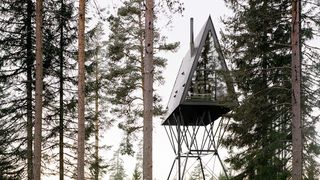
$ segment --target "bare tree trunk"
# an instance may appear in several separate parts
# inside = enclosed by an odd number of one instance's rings
[[[84,180],[84,157],[85,149],[84,145],[85,141],[85,113],[84,115],[85,107],[85,86],[84,82],[85,78],[85,68],[84,64],[85,58],[85,39],[84,35],[85,29],[85,0],[80,0],[79,3],[79,18],[78,47],[78,52],[79,50],[78,59],[79,59],[78,66],[78,147],[77,151],[78,155],[77,166],[77,179],[80,180]]]
[[[300,34],[301,24],[300,19],[301,21],[301,4],[300,0],[293,0],[292,5],[292,31],[291,35],[292,55],[292,111],[293,115],[292,120],[292,142],[293,146],[292,148],[293,152],[292,167],[292,180],[302,180],[302,167],[303,161],[302,156],[303,152],[302,133],[301,108],[301,51]]]
[[[97,57],[97,53],[96,52],[95,59],[96,66],[95,79],[95,100],[95,163],[95,175],[94,173],[95,178],[93,179],[98,180],[99,180],[99,168],[100,170],[99,163],[99,127],[100,129],[99,122],[99,84],[99,64],[98,60],[99,61]],[[99,50],[100,49],[96,50],[99,51]]]
[[[153,111],[153,37],[153,18],[154,14],[153,10],[154,6],[154,0],[146,0],[145,28],[145,53],[144,64],[143,85],[144,83],[143,92],[143,102],[144,110],[143,119],[144,117],[143,124],[144,122],[143,131],[143,180],[152,180],[152,172],[153,168],[152,161],[152,133],[153,125],[152,121]]]
[[[144,34],[146,32],[143,32],[144,27],[143,26],[143,19],[142,21],[143,15],[141,14],[139,14],[139,18],[138,21],[139,25],[139,29],[141,33],[139,36],[139,48],[140,58],[141,62],[140,60],[141,68],[141,74],[143,77],[144,73],[144,48],[145,50],[144,43],[144,37],[145,39]],[[144,80],[142,80],[142,87],[141,89],[143,94],[144,92]],[[140,10],[141,9],[143,8],[141,3],[139,6]]]
[[[40,180],[41,178],[41,145],[42,111],[42,97],[43,81],[43,77],[42,46],[42,18],[43,4],[42,0],[37,0],[36,3],[36,81],[35,102],[35,130],[34,151],[34,173],[34,180]]]
[[[63,58],[64,46],[64,38],[63,34],[64,20],[64,0],[61,0],[60,3],[61,3],[60,16],[60,43],[59,56],[60,64],[59,80],[60,78],[59,87],[59,97],[60,95],[59,102],[59,108],[60,106],[59,113],[59,179],[62,180],[64,179],[64,146],[63,148],[64,140],[64,113],[63,94],[63,90],[64,92],[63,86],[64,82],[63,69],[64,56]]]
[[[32,11],[33,13],[32,6],[32,0],[28,0],[27,5],[27,22],[26,20],[27,26],[27,43],[26,41],[27,47],[27,63],[26,61],[27,69],[27,82],[26,86],[27,96],[27,179],[29,180],[33,180],[33,150],[32,152],[33,147],[32,143],[33,143],[33,132],[32,111],[32,80],[33,82],[32,74],[33,58],[34,58],[32,54]]]

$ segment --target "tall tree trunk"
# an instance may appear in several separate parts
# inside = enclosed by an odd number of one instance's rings
[[[140,60],[141,66],[141,74],[143,77],[144,73],[144,48],[145,50],[144,43],[144,36],[143,27],[144,29],[143,25],[143,21],[142,20],[143,16],[140,12],[138,21],[139,25],[139,29],[141,33],[139,36],[139,50],[140,56],[141,62]],[[144,79],[142,82],[142,93],[145,93],[143,92],[144,84]],[[142,6],[141,3],[139,8],[142,9]]]
[[[99,178],[99,141],[99,104],[99,64],[97,56],[97,54],[96,52],[95,59],[96,66],[95,79],[95,100],[95,175],[94,173],[95,178],[93,179],[98,180]],[[99,51],[99,50],[100,49],[96,50]]]
[[[292,180],[302,180],[302,153],[303,149],[302,136],[302,132],[301,109],[301,54],[300,31],[301,19],[300,14],[301,16],[301,4],[300,0],[292,0],[292,30],[291,34],[292,56],[292,97],[292,140],[293,147],[292,148],[293,152],[292,167]]]
[[[59,102],[59,107],[60,105],[59,114],[59,174],[60,180],[63,180],[64,178],[64,146],[63,148],[64,140],[64,114],[63,94],[63,83],[64,79],[63,72],[63,64],[64,60],[63,56],[64,50],[64,36],[63,32],[64,22],[64,13],[65,15],[64,8],[64,0],[61,0],[60,3],[61,3],[60,18],[60,48],[59,52],[60,68],[59,77],[60,81],[59,88],[59,97],[60,95]]]
[[[34,179],[36,180],[40,180],[41,178],[41,139],[42,117],[42,97],[43,81],[43,77],[42,46],[42,18],[43,4],[42,0],[37,0],[36,3],[36,82],[35,103],[35,130],[34,151]]]
[[[33,149],[32,145],[33,141],[32,132],[33,128],[32,117],[32,80],[33,82],[32,75],[33,58],[32,49],[32,14],[33,10],[32,5],[32,0],[28,0],[27,3],[27,18],[26,22],[27,32],[27,38],[26,42],[27,46],[27,63],[26,61],[27,69],[27,82],[26,86],[27,96],[27,179],[29,180],[33,180],[33,164],[32,159],[33,161],[33,156],[32,149]]]
[[[144,117],[143,124],[144,122],[143,131],[143,180],[152,180],[152,172],[153,168],[152,163],[152,131],[153,125],[152,121],[153,111],[153,37],[154,39],[153,30],[153,18],[154,14],[153,10],[154,6],[154,0],[146,0],[145,28],[145,53],[144,64],[143,85],[144,83],[143,92],[143,104],[144,108],[143,119]]]
[[[85,0],[80,0],[79,5],[79,19],[78,46],[78,52],[79,50],[78,59],[78,92],[78,147],[77,154],[78,152],[77,171],[77,179],[80,180],[84,180],[84,157],[85,149],[84,145],[85,141],[85,113],[84,115],[85,107],[85,86],[84,82],[85,78],[85,69],[84,65],[85,57],[85,41],[84,37],[85,27]]]

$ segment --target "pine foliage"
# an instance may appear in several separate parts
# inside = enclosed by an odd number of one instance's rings
[[[1,101],[0,112],[1,126],[0,128],[2,132],[0,135],[3,142],[0,146],[2,150],[0,156],[1,161],[3,166],[1,166],[1,176],[11,178],[21,178],[26,177],[26,171],[27,166],[26,159],[29,159],[31,151],[27,151],[27,144],[32,145],[32,140],[27,142],[26,139],[31,137],[25,133],[20,132],[27,132],[27,128],[32,128],[29,120],[32,120],[32,103],[31,94],[33,87],[33,74],[30,73],[33,71],[34,53],[34,3],[31,1],[5,1],[0,2],[0,55]],[[8,173],[10,172],[17,172],[15,173]]]
[[[109,148],[101,139],[104,139],[105,136],[103,135],[106,131],[112,124],[108,117],[108,110],[106,100],[106,90],[108,85],[105,81],[104,77],[107,70],[107,58],[106,41],[103,40],[104,36],[103,27],[103,22],[98,22],[94,27],[86,33],[86,41],[87,45],[86,54],[86,75],[87,73],[86,82],[86,154],[87,154],[86,158],[87,164],[91,164],[89,168],[90,172],[87,173],[89,177],[94,177],[99,179],[105,174],[107,169],[107,165],[105,161],[105,157],[99,151],[103,152]]]
[[[32,147],[27,146],[32,140],[32,122],[34,118],[34,101],[35,33],[35,5],[33,0],[11,1],[3,0],[0,4],[0,93],[1,100],[0,111],[0,133],[1,140],[0,149],[0,176],[7,178],[22,179],[27,179],[27,171],[29,152],[32,152]],[[48,175],[57,175],[59,172],[59,133],[62,127],[64,141],[63,145],[64,151],[64,176],[71,177],[75,177],[75,157],[76,117],[77,96],[76,91],[76,68],[77,62],[76,57],[77,51],[75,45],[77,26],[74,6],[76,1],[72,0],[50,0],[44,1],[43,20],[43,66],[44,70],[43,99],[43,133],[42,158],[43,162],[42,173]],[[63,109],[59,103],[60,99],[59,95],[61,86],[58,82],[63,80]],[[87,136],[90,137],[94,134],[89,123],[88,126]],[[60,122],[59,115],[61,111],[63,112],[62,126],[58,123]],[[87,150],[89,158],[91,152]],[[63,71],[61,75],[61,67]]]
[[[110,176],[110,180],[124,180],[127,175],[126,174],[124,167],[124,163],[121,157],[121,154],[119,149],[116,151],[115,152],[113,158],[112,157],[109,169]]]
[[[134,133],[142,127],[142,123],[141,122],[143,110],[142,101],[142,91],[143,85],[142,80],[144,67],[143,62],[145,49],[144,42],[144,30],[145,26],[144,11],[145,9],[143,0],[127,0],[119,7],[116,15],[111,15],[108,19],[110,26],[111,33],[109,37],[109,47],[108,45],[109,61],[108,65],[109,69],[106,78],[110,87],[108,90],[109,100],[111,104],[113,104],[111,113],[116,116],[115,120],[124,119],[124,122],[119,123],[119,128],[124,130],[126,135],[122,141],[122,153],[133,154],[133,147],[132,142],[135,136]],[[154,62],[154,82],[162,84],[164,79],[161,72],[166,65],[166,59],[156,55],[159,51],[174,51],[177,47],[179,43],[167,43],[164,37],[160,35],[159,29],[155,28],[154,31],[155,35],[154,42],[155,51]],[[155,91],[153,98],[153,112],[155,116],[163,114],[164,110],[160,103],[161,99],[159,95]]]
[[[230,150],[231,155],[228,161],[237,173],[234,179],[288,179],[291,174],[291,151],[292,147],[291,122],[291,54],[290,44],[291,22],[291,1],[263,0],[224,0],[235,13],[232,17],[224,20],[227,27],[227,35],[223,36],[226,41],[226,50],[230,59],[234,66],[233,72],[239,92],[240,105],[234,112],[233,121],[229,128],[229,135],[224,139],[224,143]],[[318,136],[315,130],[315,124],[320,119],[311,114],[316,106],[313,102],[319,95],[319,83],[315,81],[315,74],[319,74],[320,69],[315,69],[319,64],[319,51],[308,47],[307,42],[316,35],[315,29],[319,27],[319,20],[310,18],[315,11],[319,12],[319,7],[304,3],[302,37],[304,45],[303,50],[303,80],[302,84],[303,98],[304,150],[305,163],[304,168],[306,178],[315,178],[319,172],[314,167],[319,165],[314,158],[319,155],[319,147]],[[312,59],[308,55],[312,53]]]

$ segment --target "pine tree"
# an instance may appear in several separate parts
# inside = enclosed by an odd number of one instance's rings
[[[87,46],[86,50],[87,58],[86,74],[87,72],[86,85],[86,95],[87,99],[86,104],[87,104],[86,113],[86,146],[88,150],[87,157],[87,161],[91,164],[89,168],[90,170],[90,175],[92,175],[93,179],[100,179],[101,175],[104,174],[107,166],[103,157],[104,156],[100,154],[100,150],[105,150],[109,148],[105,145],[102,145],[100,137],[104,137],[103,135],[106,129],[110,127],[112,122],[109,121],[108,114],[107,103],[105,102],[106,96],[105,92],[108,85],[103,78],[107,68],[106,61],[107,63],[106,50],[106,42],[102,40],[104,36],[103,27],[103,22],[98,22],[96,26],[91,30],[87,32]]]
[[[108,54],[109,54],[108,71],[106,78],[108,80],[109,88],[107,93],[109,96],[110,103],[113,104],[111,113],[117,116],[114,120],[123,119],[125,121],[118,124],[119,128],[124,130],[126,135],[122,141],[122,153],[133,154],[133,139],[136,132],[142,128],[142,124],[141,120],[143,115],[143,108],[142,99],[144,67],[143,62],[145,49],[144,40],[144,31],[145,27],[144,18],[144,7],[143,0],[127,0],[119,7],[116,15],[112,15],[108,19],[110,26],[111,33],[109,37]],[[154,65],[153,73],[154,73],[153,81],[156,83],[163,83],[162,71],[166,64],[166,60],[156,55],[160,51],[174,51],[178,45],[178,43],[166,43],[165,38],[159,34],[159,30],[155,27],[154,48],[155,48]],[[154,91],[153,98],[153,115],[160,115],[164,112],[163,108],[159,103],[161,100],[158,94]]]
[[[152,140],[153,125],[152,121],[153,113],[153,71],[154,65],[153,61],[154,43],[153,45],[154,37],[154,0],[146,0],[145,27],[145,55],[142,66],[142,74],[143,78],[142,82],[143,94],[143,178],[147,180],[153,180],[152,170],[153,172],[152,151],[153,145],[152,147],[153,138]]]
[[[85,59],[85,5],[85,0],[80,0],[79,5],[79,18],[78,39],[78,73],[78,127],[77,156],[78,156],[77,161],[77,179],[80,180],[84,180],[84,166],[85,144],[85,83],[84,85],[85,77],[85,65],[84,67]]]
[[[225,138],[224,143],[230,150],[231,156],[227,161],[231,164],[232,168],[239,173],[233,179],[286,179],[290,177],[292,140],[291,127],[291,53],[290,45],[291,19],[291,1],[276,1],[237,0],[239,1],[226,0],[226,2],[234,12],[234,16],[224,20],[227,26],[228,34],[224,37],[228,41],[227,47],[230,59],[235,67],[234,74],[235,80],[239,90],[241,100],[239,107],[234,110],[233,121],[229,127],[230,134]],[[319,86],[313,82],[315,77],[313,74],[318,74],[319,70],[312,68],[312,73],[307,73],[306,71],[302,73],[304,81],[302,87],[304,102],[302,106],[303,110],[303,119],[305,131],[305,135],[304,154],[307,156],[304,167],[306,173],[310,167],[308,164],[315,164],[311,157],[319,155],[319,145],[317,141],[314,123],[319,119],[311,115],[314,98],[319,97],[319,93],[309,88],[310,86]],[[317,66],[320,63],[308,58],[309,53],[316,57],[318,53],[315,49],[310,49],[306,44],[304,49],[309,52],[304,54],[304,68]],[[302,41],[306,43],[308,39],[312,39],[314,34],[311,27],[304,27],[302,30]],[[319,22],[306,18],[302,21],[310,21],[314,27],[319,26]],[[305,10],[304,17],[310,17],[312,11]],[[319,7],[313,7],[313,10],[319,10]]]
[[[43,84],[43,43],[42,27],[43,23],[42,21],[43,4],[42,0],[37,0],[36,3],[36,81],[35,104],[35,127],[34,134],[35,138],[34,143],[34,158],[33,173],[34,177],[32,177],[36,180],[40,180],[41,178],[41,157],[42,153],[41,149],[42,129],[42,110],[43,102],[42,98]]]
[[[2,32],[0,36],[1,42],[1,50],[0,59],[3,64],[1,67],[1,78],[5,81],[3,84],[3,95],[6,95],[2,103],[5,105],[1,107],[2,116],[1,117],[4,127],[8,127],[12,135],[11,146],[3,156],[10,156],[12,164],[12,172],[17,172],[14,177],[18,177],[22,174],[22,179],[27,173],[28,179],[33,179],[32,170],[32,144],[33,140],[32,136],[34,104],[34,88],[35,34],[35,9],[34,3],[30,0],[23,1],[1,1],[1,26],[6,28],[0,28]],[[52,149],[56,148],[57,142],[55,138],[59,128],[56,128],[56,118],[59,113],[58,97],[56,96],[58,84],[58,73],[59,64],[58,60],[59,38],[60,34],[58,29],[61,24],[59,21],[61,12],[60,6],[56,6],[61,0],[44,1],[43,34],[44,50],[43,54],[44,80],[43,88],[45,92],[43,98],[44,99],[43,106],[45,110],[43,116],[43,133],[45,140],[43,144],[43,160],[46,161],[57,157]],[[74,49],[70,48],[76,33],[74,33],[75,29],[72,25],[74,20],[72,11],[74,2],[65,0],[65,12],[62,16],[66,23],[64,24],[65,30],[63,39],[65,47],[63,54],[65,59],[64,63],[64,67],[68,69],[68,75],[66,72],[64,77],[66,90],[63,92],[65,96],[64,102],[66,106],[64,111],[66,120],[64,124],[67,130],[64,135],[68,140],[63,145],[69,149],[66,153],[67,157],[64,161],[68,164],[66,174],[75,171],[71,168],[75,163],[69,160],[74,157],[68,151],[74,149],[74,143],[73,139],[75,130],[74,118],[70,112],[75,109],[75,103],[74,78],[70,69],[75,69],[73,57]],[[49,170],[50,174],[57,172],[56,170],[48,169],[49,166],[44,166],[42,170]],[[53,164],[59,161],[51,161]],[[8,29],[12,29],[9,33]],[[7,107],[10,107],[10,112]]]
[[[199,163],[194,167],[194,168],[192,172],[191,173],[191,178],[190,176],[189,180],[197,180],[204,179],[202,173],[201,167]]]
[[[204,168],[203,170],[202,167],[200,163],[196,163],[198,164],[194,167],[192,173],[191,171],[191,175],[189,179],[190,180],[198,180],[205,179],[209,179],[210,176],[209,175]],[[203,177],[203,172],[204,174],[205,177]]]
[[[19,177],[23,178],[23,172],[25,170],[29,180],[33,179],[32,172],[32,166],[33,162],[32,153],[32,146],[33,140],[32,136],[33,102],[32,93],[34,89],[33,86],[33,80],[34,46],[34,42],[35,38],[34,33],[34,17],[35,13],[34,8],[34,3],[30,0],[24,1],[2,1],[0,5],[1,32],[0,39],[0,50],[1,48],[0,57],[0,74],[2,85],[2,95],[4,95],[1,102],[1,121],[4,132],[9,131],[11,136],[9,145],[5,143],[0,145],[6,149],[5,153],[1,154],[2,159],[10,159],[10,168],[5,171],[11,172],[17,172],[7,176],[15,178]],[[7,134],[0,135],[5,139]],[[28,132],[23,135],[22,131]],[[23,170],[23,167],[28,168]]]
[[[44,1],[44,24],[43,28],[44,36],[44,80],[44,106],[43,143],[43,158],[44,164],[42,173],[48,175],[56,175],[59,173],[60,178],[64,178],[64,176],[71,177],[76,171],[76,159],[74,155],[76,138],[76,119],[77,115],[76,110],[76,89],[77,85],[76,76],[76,48],[75,44],[76,40],[77,20],[74,15],[75,7],[75,0],[64,0],[61,6],[61,0]]]
[[[44,69],[44,93],[43,136],[44,139],[42,147],[44,165],[42,171],[43,174],[55,175],[60,173],[60,178],[64,178],[64,176],[71,176],[75,172],[76,164],[75,158],[72,153],[75,148],[76,121],[75,118],[78,113],[75,113],[76,105],[76,69],[75,67],[76,63],[75,54],[76,50],[74,46],[76,39],[76,19],[73,15],[75,9],[73,0],[63,0],[63,5],[61,5],[61,0],[44,1],[44,23],[43,27],[44,37],[44,61],[43,65]],[[61,134],[62,129],[63,133]]]
[[[139,150],[136,154],[136,163],[132,177],[132,180],[142,180],[143,162],[142,149],[143,151],[142,145],[143,141],[139,142],[138,146]]]
[[[110,175],[110,180],[125,180],[123,179],[127,176],[124,167],[124,163],[122,159],[121,158],[121,154],[119,148],[114,154],[113,158],[111,159],[109,171]]]
[[[45,26],[45,32],[52,37],[60,37],[60,41],[54,38],[46,41],[48,49],[45,51],[51,56],[44,62],[48,62],[46,70],[47,74],[46,93],[45,102],[50,108],[46,109],[45,125],[44,158],[47,165],[44,169],[45,174],[55,175],[59,173],[61,178],[65,177],[77,178],[76,169],[76,164],[77,158],[72,154],[76,154],[76,143],[77,123],[76,118],[78,114],[76,110],[77,106],[77,95],[76,90],[77,86],[76,75],[77,71],[76,67],[77,63],[76,56],[77,51],[74,46],[76,39],[77,21],[73,14],[75,4],[73,0],[68,1],[64,0],[64,12],[61,12],[61,0],[55,0],[47,4],[48,11],[47,18],[51,19],[51,23]],[[96,83],[91,81],[91,76],[95,76],[95,61],[92,59],[97,55],[96,50],[101,49],[100,45],[94,44],[99,37],[95,37],[99,28],[94,28],[86,32],[85,36],[86,42],[86,61],[85,70],[86,76],[85,85],[86,83],[85,92],[86,99],[85,118],[85,153],[84,157],[85,165],[84,169],[85,173],[85,178],[91,178],[92,173],[91,169],[94,164],[93,158],[94,152],[92,148],[93,144],[92,138],[95,132],[94,121],[95,120],[92,97],[96,90]],[[99,157],[98,167],[103,174],[105,166],[101,157]],[[99,118],[105,118],[104,113],[100,113],[105,110],[101,108],[99,114]],[[103,122],[101,127],[105,128],[107,123]],[[58,145],[60,153],[58,157]],[[97,84],[104,84],[101,81]],[[98,90],[102,91],[99,85]],[[105,148],[103,145],[98,148]],[[98,53],[99,58],[102,56]],[[64,28],[64,32],[60,31]],[[55,95],[59,93],[59,97]],[[62,128],[64,132],[61,134]],[[62,138],[63,144],[61,142]]]
[[[26,42],[26,47],[27,51],[26,56],[27,81],[26,86],[27,95],[26,99],[27,103],[27,123],[26,125],[27,133],[27,178],[28,180],[32,180],[33,178],[33,151],[32,153],[33,145],[33,137],[32,133],[33,127],[32,116],[33,118],[32,111],[33,107],[32,106],[32,86],[33,82],[32,73],[34,59],[33,58],[34,56],[32,50],[33,52],[33,48],[32,41],[33,33],[32,22],[33,10],[32,6],[33,4],[31,0],[27,0],[27,17],[25,22],[26,24],[27,35]]]
[[[300,34],[301,28],[301,1],[293,0],[292,3],[292,12],[291,35],[291,48],[292,52],[291,63],[291,72],[292,94],[292,180],[301,180],[303,177],[302,173],[303,169],[303,152],[302,131],[303,127],[302,126],[302,122],[301,117],[302,119],[301,108],[301,57],[302,59],[301,50],[301,32]]]
[[[64,35],[65,17],[65,4],[64,0],[60,0],[60,11],[59,26],[60,30],[59,55],[59,102],[59,179],[62,180],[64,179],[64,128],[64,92],[64,86],[63,88],[64,82],[64,74],[63,76],[64,70],[64,49],[65,45],[64,41]]]
[[[15,142],[15,137],[10,136],[10,129],[2,128],[5,126],[1,126],[0,131],[1,137],[0,142],[2,146],[0,146],[0,179],[6,179],[3,177],[6,177],[8,179],[20,179],[22,178],[21,174],[23,173],[23,168],[19,167],[17,163],[19,163],[19,159],[18,159],[14,156],[10,157],[5,155],[10,155],[13,153],[5,147],[9,147],[11,144],[11,143]],[[0,124],[3,125],[3,123]]]

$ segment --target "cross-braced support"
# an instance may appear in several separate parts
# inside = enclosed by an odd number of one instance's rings
[[[220,167],[219,172],[223,171],[228,179],[227,173],[219,154],[218,150],[220,146],[221,139],[224,135],[229,119],[224,119],[223,116],[231,111],[234,107],[238,105],[232,78],[228,71],[227,64],[224,59],[222,51],[210,16],[196,38],[193,42],[193,31],[191,22],[191,45],[190,49],[182,61],[167,107],[167,114],[162,124],[165,128],[174,152],[176,156],[172,165],[168,179],[175,178],[179,180],[189,179],[190,175],[189,170],[193,168],[192,174],[191,178],[202,179],[217,179],[214,175],[217,171],[214,166],[219,164]],[[195,167],[192,161],[198,163]],[[175,175],[172,173],[176,171]]]
[[[194,165],[194,163],[198,162],[198,167],[200,167],[200,173],[204,180],[209,176],[214,177],[215,172],[214,168],[217,163],[216,161],[217,159],[219,164],[221,169],[224,173],[228,180],[227,171],[219,155],[218,150],[220,146],[221,139],[225,132],[225,128],[228,124],[228,119],[221,118],[215,121],[211,116],[212,112],[208,110],[202,111],[201,116],[195,117],[192,122],[196,122],[191,125],[185,124],[184,118],[183,114],[180,109],[173,114],[175,122],[171,125],[172,124],[165,125],[165,129],[174,152],[176,156],[172,164],[168,178],[168,180],[175,177],[179,180],[186,179],[190,174],[190,170]],[[176,166],[176,172],[175,176],[173,173]],[[208,121],[210,122],[208,125]]]

